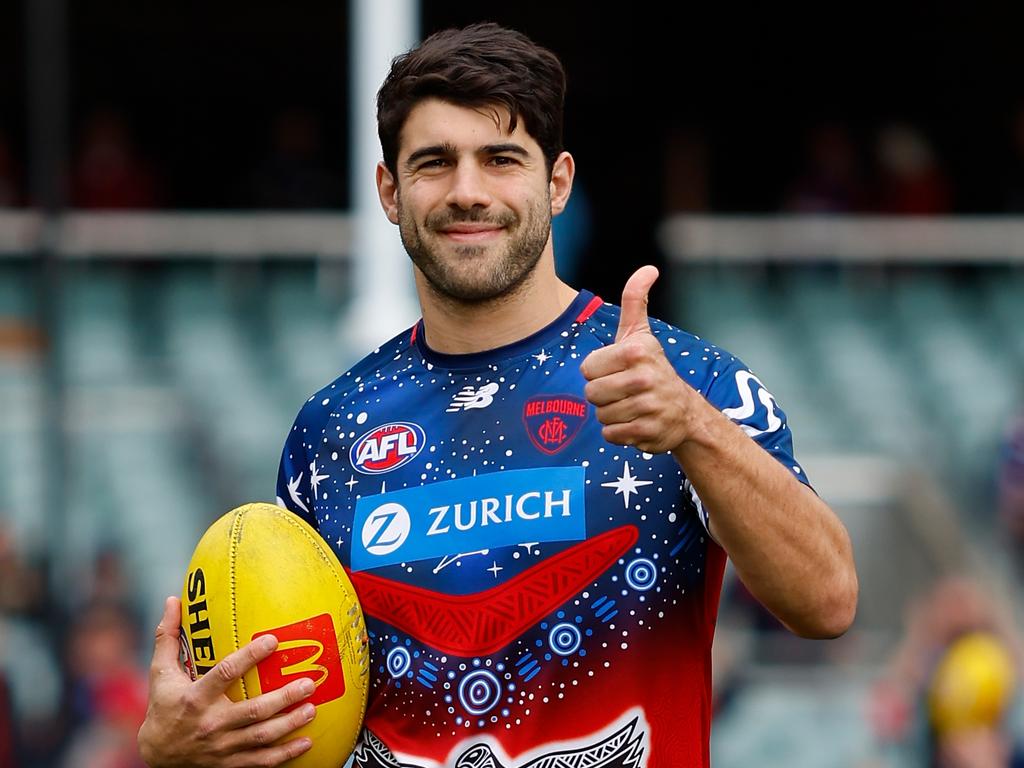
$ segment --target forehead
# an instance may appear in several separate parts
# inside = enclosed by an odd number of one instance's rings
[[[431,97],[418,103],[410,112],[402,128],[399,145],[399,156],[407,155],[419,148],[436,145],[450,145],[460,150],[471,151],[491,144],[514,142],[520,144],[532,154],[540,154],[540,146],[526,130],[522,116],[518,119],[515,131],[509,132],[510,113],[502,106],[465,107]]]

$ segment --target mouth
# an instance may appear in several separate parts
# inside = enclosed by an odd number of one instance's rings
[[[469,244],[486,242],[497,238],[504,231],[504,227],[481,223],[464,223],[440,229],[440,234],[455,242]]]

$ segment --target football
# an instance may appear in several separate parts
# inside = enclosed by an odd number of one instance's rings
[[[277,649],[230,688],[227,695],[235,702],[277,689],[302,676],[313,680],[317,688],[306,700],[317,706],[316,718],[284,739],[306,736],[312,740],[312,748],[287,764],[296,768],[336,768],[344,763],[354,748],[363,721],[368,693],[368,638],[362,613],[353,586],[338,559],[316,531],[292,512],[268,503],[251,503],[236,508],[213,523],[199,541],[185,575],[182,598],[182,648],[185,664],[193,679],[198,679],[228,654],[267,633],[279,639]]]

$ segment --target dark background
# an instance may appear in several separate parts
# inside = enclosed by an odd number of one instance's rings
[[[594,212],[589,264],[608,264],[612,254],[655,254],[652,231],[667,210],[683,208],[721,212],[772,212],[785,208],[788,192],[805,167],[810,134],[821,124],[840,124],[851,137],[868,176],[875,161],[872,145],[880,127],[896,119],[911,123],[927,137],[950,184],[952,213],[1006,211],[1006,187],[1015,170],[1010,125],[1022,102],[1024,4],[820,4],[814,7],[635,3],[610,10],[585,2],[510,3],[483,9],[479,3],[427,0],[422,7],[423,32],[485,19],[517,27],[561,55],[569,75],[566,138]],[[170,3],[76,0],[69,7],[71,125],[69,145],[74,159],[97,112],[119,116],[156,190],[147,208],[347,207],[348,6],[336,0],[179,2]],[[0,9],[0,134],[6,133],[16,173],[24,182],[27,162],[24,6],[9,0]],[[281,185],[273,147],[288,114],[307,132],[308,185],[319,190],[311,199],[274,197]],[[687,173],[666,160],[679,135],[695,138],[706,171],[695,194],[670,191]]]

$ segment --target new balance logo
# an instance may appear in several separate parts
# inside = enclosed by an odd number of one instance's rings
[[[499,384],[492,382],[475,389],[471,385],[465,387],[454,396],[446,412],[456,412],[460,410],[465,410],[485,408],[493,402],[493,397],[499,389]]]

